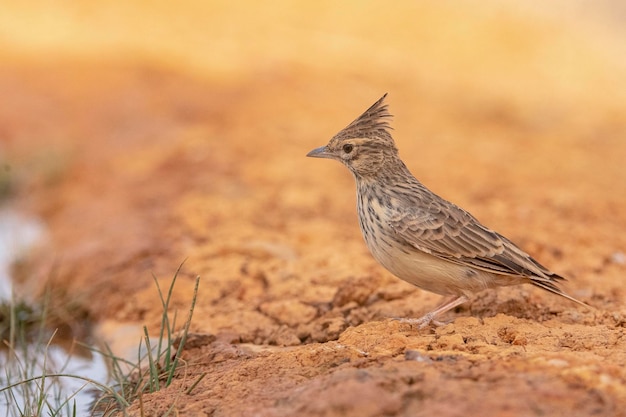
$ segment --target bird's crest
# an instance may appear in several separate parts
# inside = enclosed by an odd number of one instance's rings
[[[360,116],[352,122],[335,136],[336,140],[364,137],[377,137],[384,141],[390,140],[393,145],[393,140],[389,131],[391,128],[389,124],[388,119],[392,117],[388,110],[388,106],[384,101],[387,95],[386,93]]]

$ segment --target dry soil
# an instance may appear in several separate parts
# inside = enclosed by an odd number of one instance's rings
[[[605,2],[588,9],[520,3],[384,2],[251,3],[190,1],[175,5],[163,2],[41,4],[9,2],[0,18],[0,157],[10,176],[12,206],[46,221],[50,239],[19,268],[21,290],[33,295],[52,285],[55,303],[70,312],[77,327],[85,320],[144,323],[156,331],[162,313],[152,275],[166,288],[180,263],[186,260],[173,295],[172,308],[186,314],[196,275],[202,278],[184,365],[171,387],[142,397],[143,416],[161,415],[171,408],[183,416],[624,416],[626,407],[626,315],[624,281],[626,270],[626,51],[619,3]],[[416,176],[434,191],[464,207],[486,224],[509,237],[550,268],[568,278],[565,291],[595,307],[589,310],[540,290],[524,286],[484,292],[446,316],[453,322],[440,328],[417,330],[392,318],[418,317],[440,300],[391,276],[369,256],[357,226],[353,179],[339,163],[304,158],[308,150],[321,145],[387,91],[400,155]],[[189,395],[183,392],[204,372],[205,376]],[[138,401],[127,412],[140,416]]]

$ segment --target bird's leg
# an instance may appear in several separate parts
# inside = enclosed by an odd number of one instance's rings
[[[444,313],[468,301],[468,299],[464,294],[447,299],[435,309],[421,317],[416,319],[411,319],[407,318],[399,319],[399,321],[413,325],[417,325],[421,329],[426,327],[432,323],[438,327],[447,324],[445,323],[434,319]]]

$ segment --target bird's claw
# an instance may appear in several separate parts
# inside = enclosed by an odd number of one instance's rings
[[[417,326],[418,329],[423,329],[432,325],[439,327],[448,324],[448,322],[444,322],[434,319],[434,316],[430,314],[427,314],[419,318],[393,318],[393,320],[413,326]]]

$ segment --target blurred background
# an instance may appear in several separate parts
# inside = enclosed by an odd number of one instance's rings
[[[46,222],[51,250],[38,260],[39,267],[22,275],[27,289],[48,278],[51,263],[64,259],[57,279],[84,295],[141,291],[150,281],[128,279],[129,274],[171,269],[181,258],[192,257],[195,271],[234,276],[240,262],[211,264],[214,254],[250,241],[277,244],[295,256],[312,251],[325,260],[338,240],[354,247],[355,261],[372,265],[363,248],[356,225],[352,180],[342,166],[303,158],[307,151],[324,143],[387,91],[400,153],[417,177],[437,192],[480,214],[480,219],[539,252],[560,234],[567,235],[566,255],[589,254],[588,269],[611,257],[617,244],[611,232],[622,220],[624,186],[626,76],[625,7],[620,1],[527,3],[522,1],[440,2],[270,2],[190,1],[4,2],[0,19],[0,155],[3,197]],[[97,318],[116,310],[122,318],[137,318],[138,311],[101,297],[92,302],[72,301]],[[576,275],[581,266],[556,263],[567,273]],[[538,207],[550,209],[540,217],[533,215]],[[601,240],[600,245],[585,246],[590,240]]]

